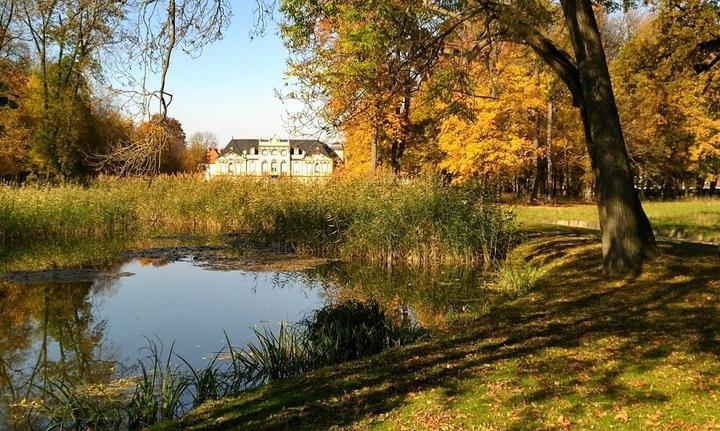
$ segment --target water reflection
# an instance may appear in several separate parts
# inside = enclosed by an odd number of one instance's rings
[[[447,269],[430,272],[396,268],[392,270],[338,262],[298,271],[302,265],[288,265],[286,257],[281,269],[271,270],[269,264],[252,266],[263,270],[241,270],[228,259],[216,266],[198,256],[129,255],[123,255],[116,245],[89,247],[93,271],[78,270],[83,256],[77,253],[71,257],[58,257],[45,250],[36,251],[41,258],[33,259],[17,254],[5,259],[5,271],[22,269],[22,262],[28,262],[29,274],[43,277],[7,277],[0,284],[0,416],[0,429],[23,430],[36,428],[39,424],[22,404],[37,398],[55,381],[75,386],[86,384],[106,384],[131,372],[150,336],[169,345],[175,340],[174,350],[194,367],[204,367],[210,354],[225,344],[223,330],[227,331],[233,343],[241,344],[252,336],[252,327],[276,328],[280,322],[293,322],[330,301],[375,299],[388,311],[400,311],[405,317],[417,320],[425,327],[443,327],[448,314],[486,299],[480,288],[483,274],[465,268]],[[71,263],[61,278],[53,277],[57,272],[38,271],[61,265],[64,259]],[[79,281],[72,281],[73,274],[81,276]],[[119,277],[107,275],[132,274]]]
[[[481,270],[465,267],[448,267],[431,270],[419,270],[415,268],[394,267],[390,269],[386,267],[370,267],[363,265],[344,262],[338,262],[307,271],[308,278],[322,282],[329,297],[337,301],[352,299],[377,301],[388,310],[395,309],[412,313],[422,326],[429,328],[443,328],[452,317],[468,309],[484,305],[492,300],[493,292],[482,288],[488,275]]]
[[[115,370],[115,360],[101,347],[107,323],[96,318],[89,297],[105,288],[103,284],[83,283],[71,283],[60,285],[26,285],[0,282],[0,386],[3,396],[2,408],[9,417],[7,428],[13,423],[17,429],[29,429],[31,424],[21,420],[27,411],[18,407],[25,400],[33,399],[53,382],[61,381],[83,383],[101,383],[109,381]]]

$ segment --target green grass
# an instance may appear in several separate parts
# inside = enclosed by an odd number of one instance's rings
[[[518,299],[499,303],[480,317],[464,322],[429,341],[390,350],[371,358],[317,370],[300,377],[264,386],[234,398],[207,403],[178,422],[162,424],[157,430],[358,429],[397,430],[546,429],[711,429],[720,423],[720,255],[717,247],[660,241],[661,255],[636,279],[607,280],[599,266],[601,252],[596,233],[557,228],[555,233],[534,234],[517,250],[542,271],[536,287]]]
[[[53,187],[32,186],[22,187],[0,186],[0,246],[43,237],[46,241],[91,238],[109,238],[181,234],[233,234],[251,244],[275,245],[301,252],[382,263],[400,261],[416,265],[444,263],[481,263],[488,266],[507,251],[512,241],[512,221],[505,210],[494,204],[476,189],[443,186],[439,180],[425,178],[410,182],[399,182],[391,177],[378,177],[374,179],[335,179],[323,182],[294,182],[290,180],[236,179],[206,181],[199,177],[159,177],[150,184],[140,179],[101,178],[88,187],[70,185]]]
[[[720,199],[690,199],[686,200],[663,202],[644,202],[643,206],[654,228],[660,236],[676,238],[715,242],[720,242]],[[553,224],[560,220],[585,222],[592,226],[598,226],[597,206],[589,204],[577,204],[573,205],[549,206],[520,206],[514,207],[519,225],[530,227],[545,224]]]

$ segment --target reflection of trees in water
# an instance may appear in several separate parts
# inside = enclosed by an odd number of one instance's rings
[[[118,258],[128,247],[128,241],[124,239],[116,239],[99,241],[93,238],[92,240],[74,240],[59,242],[38,241],[34,242],[25,242],[15,245],[0,245],[0,273],[14,271],[37,271],[50,269],[83,267],[88,268],[107,268],[112,265],[119,265]]]
[[[315,290],[319,290],[319,296],[326,300],[330,297],[325,290],[330,286],[323,280],[313,276],[315,270],[310,271],[299,271],[277,272],[272,273],[271,280],[270,278],[272,288],[283,289],[289,286],[302,286],[301,291],[305,298],[308,298],[311,291]]]
[[[328,301],[339,301],[351,299],[365,300],[370,299],[376,300],[387,310],[397,310],[408,319],[411,314],[424,326],[429,327],[443,326],[445,317],[449,311],[462,309],[467,306],[488,301],[488,291],[482,288],[486,277],[482,271],[466,267],[449,267],[432,270],[425,270],[396,266],[391,268],[370,266],[345,262],[337,262],[305,272],[306,283],[318,283],[324,286],[322,290]]]
[[[64,382],[71,385],[109,382],[114,372],[115,362],[100,357],[105,326],[105,322],[95,322],[90,297],[94,290],[108,288],[107,284],[96,286],[92,283],[38,284],[31,285],[5,282],[0,282],[0,387],[6,407],[16,405],[24,400],[34,399],[50,388],[51,382]],[[23,418],[27,413],[20,408],[8,407],[7,425],[22,429],[30,427],[29,419]],[[4,424],[0,417],[0,428]]]

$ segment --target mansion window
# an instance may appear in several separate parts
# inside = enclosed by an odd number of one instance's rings
[[[271,172],[273,173],[277,173],[278,166],[277,162],[273,161],[271,165]]]
[[[262,153],[263,155],[267,155],[268,153],[268,151],[267,150],[263,150]]]
[[[256,170],[255,166],[255,162],[253,161],[251,161],[249,162],[248,171],[254,173]]]
[[[319,163],[315,163],[314,170],[316,174],[320,173],[320,165]]]
[[[269,172],[268,171],[268,163],[266,162],[262,162],[261,168],[263,173]]]

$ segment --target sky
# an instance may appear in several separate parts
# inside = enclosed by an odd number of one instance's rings
[[[287,55],[275,25],[269,26],[264,36],[251,39],[250,34],[253,24],[253,12],[254,2],[247,0],[232,1],[233,11],[232,21],[223,39],[205,48],[200,58],[191,58],[179,51],[172,64],[166,90],[174,96],[167,114],[180,121],[188,138],[195,132],[208,131],[215,133],[221,148],[225,146],[231,138],[269,138],[276,134],[284,138],[289,137],[284,121],[287,116],[285,106],[275,95],[275,90],[283,87]]]

